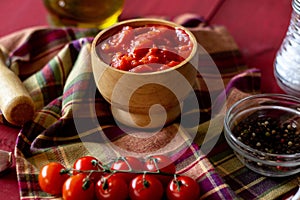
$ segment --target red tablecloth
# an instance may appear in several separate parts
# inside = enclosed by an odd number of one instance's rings
[[[291,0],[279,0],[281,1],[267,0],[262,1],[256,0],[249,1],[231,0],[191,0],[187,1],[177,0],[153,0],[149,1],[131,0],[125,0],[125,5],[122,19],[144,16],[155,15],[162,15],[172,18],[184,13],[194,13],[210,20],[211,24],[220,24],[225,26],[235,39],[241,50],[249,67],[256,67],[261,69],[262,73],[262,92],[281,93],[273,77],[273,60],[284,36],[289,23],[291,9]],[[0,37],[21,29],[32,26],[47,25],[46,11],[42,4],[42,1],[32,0],[21,1],[15,0],[2,0],[0,3],[0,18],[1,24],[0,33]],[[10,173],[0,177],[0,183],[1,187],[0,194],[1,199],[5,197],[6,200],[15,199],[19,199],[18,187],[17,185],[15,169],[11,168]],[[0,149],[13,151],[16,137],[19,130],[11,127],[0,125]]]

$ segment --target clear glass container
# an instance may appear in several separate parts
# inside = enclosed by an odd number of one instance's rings
[[[238,159],[248,168],[257,173],[271,177],[283,177],[292,175],[300,172],[300,99],[294,96],[282,94],[259,94],[247,97],[237,102],[230,108],[226,114],[224,122],[224,132],[226,140],[229,145],[233,150]]]
[[[294,95],[300,97],[300,0],[292,0],[292,6],[293,10],[291,16],[290,23],[285,37],[282,43],[280,48],[277,53],[274,63],[274,75],[276,79],[279,86],[288,94]]]

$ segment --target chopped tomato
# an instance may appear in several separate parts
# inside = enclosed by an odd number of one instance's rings
[[[173,67],[179,64],[190,55],[193,46],[187,33],[183,30],[179,28],[173,28],[162,25],[148,25],[150,26],[134,27],[126,26],[119,32],[101,43],[101,46],[99,54],[103,58],[105,62],[115,68],[122,70],[140,73],[158,71]],[[160,65],[154,67],[148,64],[155,64]]]

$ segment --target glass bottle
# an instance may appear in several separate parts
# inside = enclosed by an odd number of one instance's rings
[[[292,6],[293,10],[292,11],[290,22],[286,35],[282,43],[280,48],[277,53],[274,63],[274,75],[276,79],[278,84],[282,89],[284,91],[289,94],[300,97],[300,0],[292,0]]]
[[[106,28],[112,25],[118,21],[118,18],[121,13],[123,9],[124,4],[124,0],[43,0],[43,3],[47,10],[49,15],[48,18],[50,24],[56,26],[70,26],[84,28],[97,28],[101,29]]]

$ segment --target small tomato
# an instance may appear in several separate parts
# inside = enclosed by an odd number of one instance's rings
[[[56,162],[52,162],[48,164],[47,164],[41,168],[38,178],[39,185],[40,187],[43,191],[53,195],[58,195],[62,193],[62,187],[64,183],[69,177],[69,176],[66,172],[66,168],[60,163]]]
[[[110,174],[103,177],[103,178],[98,181],[95,187],[95,191],[97,199],[106,200],[124,200],[128,199],[129,195],[129,192],[128,185],[121,175],[120,177],[119,174]]]
[[[161,183],[155,176],[151,175],[139,175],[132,179],[132,180],[129,186],[129,195],[131,199],[132,200],[156,200],[162,199],[164,192],[164,191],[163,187]]]
[[[118,158],[115,162],[113,162],[111,166],[111,170],[115,170],[119,172],[116,172],[125,179],[128,184],[136,175],[137,170],[139,172],[143,171],[143,164],[138,158],[130,156],[125,156],[127,157],[122,157]],[[121,172],[124,171],[126,172]]]
[[[65,182],[62,189],[62,196],[64,200],[83,200],[81,199],[89,200],[93,200],[95,195],[94,193],[95,189],[94,187],[94,183],[88,179],[86,174],[77,174],[68,178]]]
[[[80,173],[84,173],[88,175],[91,172],[88,172],[92,170],[95,171],[91,174],[90,179],[95,182],[97,182],[101,177],[103,173],[102,172],[101,162],[96,158],[92,156],[84,156],[79,158],[74,162],[73,167],[73,175],[79,174]],[[87,172],[82,172],[85,171]]]
[[[176,173],[176,167],[173,161],[168,157],[164,155],[154,155],[147,158],[145,163],[146,169],[147,170],[151,172],[160,172],[168,174],[166,175],[156,175],[158,179],[160,179],[165,187],[173,178],[173,176],[172,175]]]
[[[199,199],[200,191],[200,190],[199,186],[195,180],[190,177],[186,176],[178,176],[180,177],[175,177],[169,184],[166,190],[166,193],[169,200],[185,200],[189,199],[190,200],[194,200]]]

